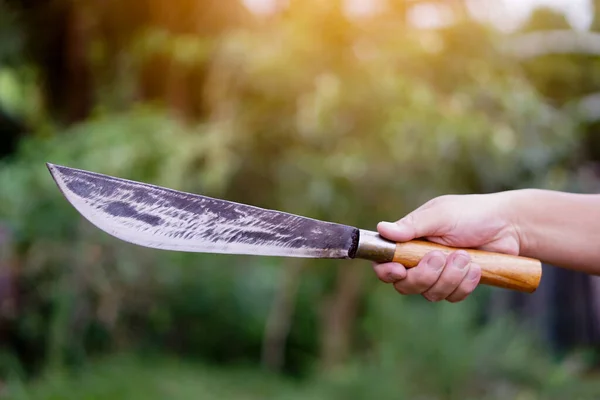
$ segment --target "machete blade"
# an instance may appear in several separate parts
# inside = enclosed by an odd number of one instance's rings
[[[68,167],[47,163],[48,168],[59,189],[76,210],[91,223],[108,234],[127,242],[146,247],[167,250],[194,252],[316,258],[353,258],[358,245],[359,232],[357,228],[209,197],[198,195]]]

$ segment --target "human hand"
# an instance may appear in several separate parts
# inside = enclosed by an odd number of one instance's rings
[[[420,238],[448,246],[477,249],[514,255],[518,255],[521,247],[519,232],[512,220],[509,207],[510,191],[492,194],[476,195],[448,195],[434,198],[401,219],[394,223],[384,222],[379,223],[377,229],[380,235],[392,241],[404,242]],[[432,302],[444,300],[455,302],[464,300],[475,290],[481,277],[481,267],[471,261],[469,254],[463,250],[457,250],[446,257],[441,251],[433,251],[425,255],[416,267],[408,269],[397,263],[374,264],[375,273],[381,281],[392,284],[398,292],[405,295],[420,294]]]

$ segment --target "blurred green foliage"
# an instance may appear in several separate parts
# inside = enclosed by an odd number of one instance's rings
[[[143,28],[115,58],[102,61],[124,66],[117,84],[101,73],[91,115],[76,123],[57,122],[44,107],[44,93],[30,61],[0,71],[0,104],[26,120],[30,131],[15,154],[0,163],[0,223],[10,231],[10,261],[18,294],[14,308],[0,314],[5,342],[0,359],[0,371],[6,382],[7,399],[99,398],[265,398],[403,398],[474,399],[593,398],[600,388],[581,377],[579,359],[558,362],[530,331],[508,318],[482,322],[491,290],[482,286],[467,303],[431,305],[420,298],[403,298],[376,280],[367,263],[340,261],[306,261],[302,266],[284,345],[286,378],[260,371],[266,324],[290,265],[284,259],[161,252],[120,242],[91,226],[62,198],[43,163],[50,162],[372,229],[379,220],[396,219],[433,196],[449,193],[488,192],[530,186],[561,189],[573,184],[570,172],[580,146],[580,123],[573,115],[548,103],[515,62],[498,50],[501,35],[470,20],[437,31],[417,32],[400,25],[388,32],[381,23],[359,27],[326,12],[318,18],[302,9],[255,29],[233,30],[214,38]],[[345,307],[330,306],[331,298],[343,298],[349,290],[350,321],[344,328],[351,347],[336,368],[322,368],[328,325]],[[135,101],[139,78],[157,54],[169,60],[169,67],[152,75],[174,95],[158,101]],[[169,81],[182,67],[202,70],[203,80]],[[343,278],[348,274],[357,275],[358,289],[348,289]],[[187,90],[203,104],[188,105]]]

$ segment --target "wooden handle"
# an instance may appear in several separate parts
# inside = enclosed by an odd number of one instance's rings
[[[480,283],[492,286],[530,293],[534,292],[539,285],[542,273],[541,261],[535,259],[470,249],[463,249],[472,256],[472,261],[480,266],[482,270],[482,275]],[[428,242],[415,240],[403,243],[397,243],[393,261],[403,264],[407,268],[415,267],[426,254],[434,250],[441,251],[447,255],[459,249]]]

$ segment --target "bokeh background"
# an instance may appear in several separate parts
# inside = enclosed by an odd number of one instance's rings
[[[466,302],[432,304],[420,297],[402,297],[376,279],[369,262],[305,260],[164,252],[134,246],[114,239],[85,222],[59,193],[44,164],[50,162],[371,229],[381,220],[395,220],[434,196],[451,193],[482,193],[527,187],[586,192],[600,191],[600,1],[387,0],[371,1],[315,0],[171,0],[0,0],[0,398],[5,399],[424,399],[600,399],[597,351],[600,345],[600,286],[595,278],[545,265],[542,287],[533,296],[480,286]]]

